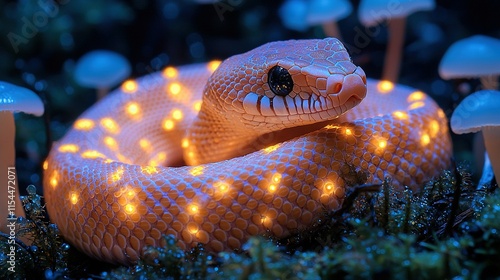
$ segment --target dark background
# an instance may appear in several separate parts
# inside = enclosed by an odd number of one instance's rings
[[[48,152],[47,123],[52,141],[59,139],[78,116],[95,102],[95,90],[78,86],[73,79],[74,66],[79,57],[93,49],[107,49],[120,53],[128,58],[132,66],[132,77],[138,77],[163,68],[168,65],[178,65],[224,58],[249,50],[266,42],[278,40],[325,37],[320,26],[312,27],[303,32],[289,30],[283,26],[278,10],[283,1],[243,0],[226,0],[211,4],[199,4],[194,1],[166,0],[144,1],[102,1],[96,0],[22,1],[0,1],[0,80],[12,83],[32,89],[44,99],[47,105],[45,117],[40,118],[16,113],[17,134],[16,138],[18,178],[22,192],[29,184],[33,184],[41,191],[41,164]],[[455,41],[477,34],[500,38],[500,1],[488,0],[461,1],[444,0],[437,2],[436,10],[416,13],[408,17],[404,55],[400,78],[400,83],[412,86],[429,93],[450,116],[455,106],[469,93],[478,89],[478,80],[443,81],[437,71],[440,60],[447,48]],[[361,48],[351,49],[354,62],[362,67],[370,78],[380,78],[387,39],[386,24],[366,30],[357,18],[357,8],[359,1],[353,0],[353,14],[339,22],[343,40],[350,45],[359,47],[360,33],[371,34]],[[456,160],[470,162],[471,171],[476,171],[472,150],[472,135],[453,136]],[[22,36],[28,22],[33,23],[41,13],[46,13],[45,21],[30,34],[15,48],[11,42],[13,34]],[[48,9],[50,3],[55,3],[55,9]]]

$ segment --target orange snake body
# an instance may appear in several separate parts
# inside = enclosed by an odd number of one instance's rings
[[[116,263],[132,263],[138,259],[144,245],[158,245],[162,234],[171,234],[177,237],[182,248],[187,248],[202,242],[208,250],[217,251],[239,248],[251,236],[269,232],[281,238],[310,225],[326,210],[335,210],[340,207],[347,189],[342,173],[349,164],[367,173],[369,182],[380,182],[388,176],[397,187],[406,185],[414,189],[449,165],[451,142],[444,113],[426,94],[408,87],[366,79],[361,69],[353,65],[341,43],[337,39],[328,38],[323,40],[307,40],[270,43],[244,54],[227,59],[212,73],[213,64],[188,65],[145,76],[136,82],[128,82],[85,112],[62,139],[55,144],[44,166],[44,193],[50,219],[57,224],[66,240],[85,253],[99,259]],[[270,68],[278,65],[287,70],[293,81],[293,89],[285,82],[271,91]],[[168,167],[184,161],[191,166]]]

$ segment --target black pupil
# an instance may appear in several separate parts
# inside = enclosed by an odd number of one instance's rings
[[[291,76],[287,70],[279,66],[275,66],[269,70],[268,77],[268,83],[270,87],[274,94],[281,96],[286,96],[292,91],[293,87],[293,81]]]

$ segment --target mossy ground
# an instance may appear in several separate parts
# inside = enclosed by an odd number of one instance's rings
[[[18,219],[20,228],[16,242],[16,255],[18,260],[15,274],[8,270],[8,235],[2,235],[0,239],[0,278],[24,279],[71,279],[92,278],[117,279],[350,279],[495,279],[500,277],[500,270],[497,266],[500,261],[500,193],[496,184],[478,187],[471,182],[469,173],[461,167],[443,171],[440,176],[425,184],[419,194],[406,189],[397,196],[388,180],[378,185],[365,185],[366,176],[349,166],[350,171],[344,175],[351,186],[341,210],[334,212],[325,212],[323,217],[313,226],[288,238],[278,240],[269,235],[251,238],[240,252],[226,252],[215,255],[207,254],[201,245],[187,252],[178,248],[173,237],[164,235],[163,246],[156,248],[145,248],[143,258],[133,267],[120,267],[98,263],[81,254],[64,242],[55,225],[46,221],[42,200],[33,187],[28,187],[28,194],[23,200],[27,214],[27,219]],[[33,239],[31,246],[27,246],[19,239],[24,236]]]

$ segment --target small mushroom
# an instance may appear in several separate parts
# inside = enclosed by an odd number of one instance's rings
[[[439,74],[443,79],[466,78],[480,78],[483,89],[498,89],[498,75],[500,75],[500,40],[498,39],[482,35],[476,35],[458,41],[452,44],[445,53],[439,65]]]
[[[105,50],[96,50],[88,53],[81,57],[77,63],[74,75],[75,81],[82,86],[97,89],[97,99],[99,100],[105,96],[109,89],[118,84],[131,74],[131,67],[126,58],[117,53]]]
[[[444,79],[475,78],[479,78],[483,89],[487,89],[498,90],[498,75],[500,75],[500,56],[498,50],[500,50],[500,40],[498,39],[482,35],[475,35],[470,37],[457,41],[450,46],[444,55],[439,66],[439,75]],[[484,168],[480,165],[476,168],[483,173],[481,181],[485,181],[491,171],[488,164],[488,159],[485,155],[484,139],[482,133],[478,133],[474,136],[473,143],[474,156],[477,163],[484,162]]]
[[[19,191],[15,167],[15,131],[14,112],[22,112],[39,116],[43,115],[44,111],[44,106],[40,98],[32,91],[12,84],[0,81],[0,126],[2,133],[2,137],[0,137],[0,191],[1,189],[0,200],[0,231],[7,232],[11,231],[7,228],[8,222],[7,217],[11,214],[10,210],[13,210],[16,216],[21,217],[25,215],[24,210],[19,197]],[[15,205],[10,209],[6,205]],[[14,204],[12,204],[12,194],[14,197]]]
[[[359,7],[358,14],[360,21],[366,26],[375,26],[384,20],[388,20],[389,38],[389,42],[386,51],[382,79],[397,83],[398,79],[404,39],[406,20],[407,16],[417,11],[430,10],[434,9],[435,5],[434,0],[402,0],[398,1],[388,0],[362,0]]]
[[[338,29],[337,22],[342,19],[349,15],[352,11],[352,6],[349,1],[343,0],[312,0],[309,4],[306,20],[309,25],[322,25],[325,35],[329,37],[333,37],[341,39],[340,33]]]
[[[461,103],[456,107],[450,119],[450,123],[452,131],[457,134],[469,133],[482,131],[486,149],[496,178],[500,178],[500,95],[500,91],[490,90],[481,90],[470,95],[463,99]]]

